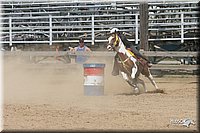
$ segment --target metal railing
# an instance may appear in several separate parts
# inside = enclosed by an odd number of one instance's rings
[[[76,1],[67,2],[61,1],[57,2],[49,1],[50,2],[42,1],[37,1],[33,2],[27,1],[18,2],[8,1],[3,1],[1,4],[2,7],[1,20],[2,29],[1,34],[1,43],[8,44],[11,46],[14,44],[25,44],[29,43],[38,44],[43,43],[51,45],[55,43],[76,43],[81,36],[86,38],[86,42],[94,45],[97,43],[107,42],[109,30],[113,27],[119,28],[122,32],[126,32],[128,36],[128,39],[136,44],[138,44],[140,40],[139,35],[140,26],[139,3],[140,2],[130,1],[123,2],[123,1],[86,2],[84,1],[80,2]],[[190,40],[195,40],[199,39],[198,33],[199,29],[198,25],[199,21],[197,14],[197,1],[182,1],[184,2],[174,1],[167,2],[149,2],[149,41],[153,42],[158,41],[180,41],[180,43]]]

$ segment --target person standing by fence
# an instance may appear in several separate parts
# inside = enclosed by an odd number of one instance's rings
[[[85,39],[81,38],[79,40],[79,46],[72,48],[70,46],[70,51],[72,51],[77,52],[75,51],[82,52],[91,52],[91,49],[85,45],[84,40]],[[88,57],[83,55],[77,55],[75,59],[75,62],[78,63],[82,64],[83,63],[87,61]]]

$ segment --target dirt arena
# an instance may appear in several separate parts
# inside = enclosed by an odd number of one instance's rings
[[[119,76],[115,77],[111,75],[112,65],[112,60],[107,58],[108,59],[89,60],[88,63],[105,63],[105,77],[104,96],[84,96],[83,91],[83,66],[75,64],[72,60],[72,64],[65,64],[57,60],[49,59],[37,64],[31,64],[20,58],[16,57],[17,58],[5,58],[3,66],[3,81],[4,85],[3,90],[4,101],[3,112],[3,126],[4,130],[79,130],[83,131],[94,130],[106,130],[110,131],[115,130],[139,130],[143,131],[154,130],[160,131],[171,130],[186,130],[192,131],[197,130],[198,113],[197,115],[198,102],[197,93],[198,85],[196,76],[189,76],[185,75],[181,76],[173,76],[155,77],[155,81],[157,82],[159,88],[164,90],[165,93],[148,93],[137,95],[133,95],[130,86]],[[191,125],[188,128],[180,124],[174,123],[177,120],[182,120],[188,118],[195,121],[195,125]],[[155,89],[145,77],[141,78],[145,80],[147,86],[150,91]]]

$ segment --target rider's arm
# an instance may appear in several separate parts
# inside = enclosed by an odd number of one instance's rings
[[[127,39],[124,34],[121,34],[119,35],[122,41],[126,47],[126,48],[130,48],[133,44],[129,41]]]

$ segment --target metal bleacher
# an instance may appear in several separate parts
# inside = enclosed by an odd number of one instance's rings
[[[165,44],[164,48],[168,47],[168,50],[175,50],[177,51],[182,50],[197,51],[199,48],[199,15],[198,17],[199,10],[198,1],[172,1],[174,2],[162,3],[149,3],[149,38],[150,44],[157,44],[161,46],[161,45]]]
[[[1,17],[1,25],[2,29],[1,34],[1,43],[5,45],[22,44],[46,44],[51,45],[60,43],[63,44],[69,43],[70,44],[74,44],[78,42],[79,37],[84,37],[86,41],[89,45],[99,45],[107,42],[108,34],[112,27],[116,27],[126,33],[127,38],[135,44],[139,44],[140,38],[139,40],[140,19],[139,10],[140,2],[136,1],[115,1],[111,0],[103,1],[86,1],[82,0],[76,1],[59,1],[41,0],[29,1],[3,0],[1,3],[2,10]],[[153,46],[154,44],[158,45],[162,43],[166,44],[170,42],[186,45],[194,45],[194,52],[199,46],[198,42],[199,36],[198,34],[199,30],[198,25],[199,21],[198,16],[198,0],[189,1],[170,1],[164,0],[159,2],[148,2],[149,12],[149,44]]]

